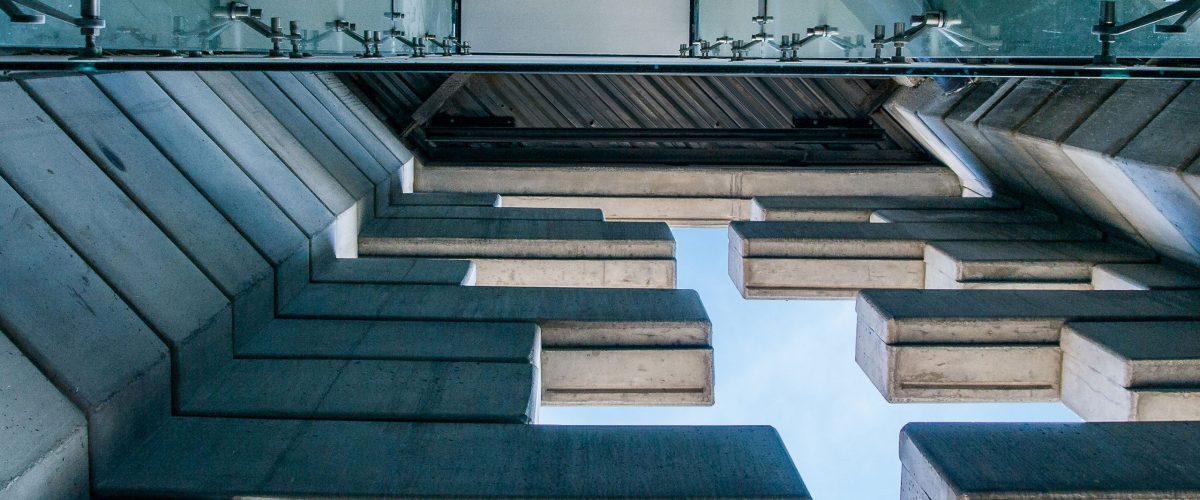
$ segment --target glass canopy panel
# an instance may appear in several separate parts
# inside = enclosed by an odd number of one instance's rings
[[[213,2],[209,0],[106,0],[101,3],[100,15],[107,25],[100,33],[99,44],[107,50],[165,50],[264,51],[271,48],[271,40],[243,21],[233,22],[216,14],[228,11],[229,2]],[[408,37],[432,34],[439,40],[454,34],[453,0],[342,0],[299,2],[292,0],[256,0],[245,4],[252,9],[261,9],[261,22],[269,26],[273,17],[280,17],[284,33],[288,33],[290,20],[297,20],[304,51],[316,53],[361,53],[364,46],[349,36],[334,30],[334,21],[354,23],[358,34],[365,30],[402,33]],[[73,48],[81,45],[79,29],[66,22],[48,17],[44,24],[13,24],[7,15],[0,15],[0,46],[36,48]],[[77,18],[80,12],[80,2],[76,0],[46,0],[41,2]],[[406,53],[410,49],[397,41],[385,37],[380,49],[384,54]],[[17,5],[25,13],[35,12],[25,5]],[[290,50],[290,44],[284,41],[283,50]]]

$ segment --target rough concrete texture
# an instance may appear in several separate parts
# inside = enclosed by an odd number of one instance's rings
[[[535,324],[527,323],[370,321],[364,320],[311,320],[277,319],[261,330],[244,336],[239,336],[238,355],[249,358],[379,359],[418,361],[439,361],[537,363],[537,350],[540,345],[540,332]]]
[[[89,488],[86,421],[82,412],[67,398],[0,332],[0,400],[0,441],[3,445],[3,452],[0,456],[0,497],[15,499],[59,498],[87,498]]]
[[[665,222],[674,227],[722,227],[732,221],[750,219],[750,200],[741,198],[699,197],[643,197],[623,196],[619,197],[505,195],[502,201],[505,207],[554,208],[589,208],[602,210],[607,221],[646,221]]]
[[[416,174],[416,191],[498,192],[502,195],[610,196],[619,197],[691,197],[750,198],[757,196],[781,195],[942,196],[958,196],[962,192],[958,180],[950,169],[939,166],[883,166],[861,167],[831,166],[794,168],[766,167],[761,168],[706,166],[679,167],[652,165],[580,165],[535,167],[427,164]]]
[[[965,193],[971,193],[977,196],[989,197],[994,194],[992,179],[986,169],[981,167],[974,157],[963,158],[964,148],[958,147],[958,141],[949,141],[942,139],[953,136],[940,121],[925,121],[916,110],[922,110],[927,114],[941,115],[956,102],[952,97],[948,98],[939,86],[930,82],[907,91],[897,93],[883,105],[883,110],[897,120],[912,137],[942,163],[948,166],[959,177]]]
[[[605,220],[604,213],[598,209],[518,208],[502,207],[440,206],[400,206],[386,206],[375,215],[381,218],[420,219],[474,219],[527,220],[568,220],[601,221]]]
[[[548,221],[471,219],[455,220],[425,219],[378,219],[366,225],[359,235],[359,251],[364,255],[416,256],[432,257],[529,258],[650,258],[673,259],[675,242],[668,227],[661,223],[628,223],[585,221]]]
[[[963,210],[877,210],[870,215],[870,222],[891,223],[945,222],[970,223],[1004,223],[1017,224],[1052,223],[1060,220],[1056,214],[1042,210],[1032,209],[1023,210],[987,210],[973,211]]]
[[[229,496],[252,490],[268,496],[380,496],[414,498],[437,496],[484,497],[500,492],[518,497],[635,497],[810,498],[777,433],[769,427],[636,427],[488,425],[179,418],[131,456],[120,473],[109,476],[96,487],[103,495],[144,498],[170,496]],[[329,456],[356,458],[331,467]],[[181,458],[192,467],[177,467]],[[211,471],[202,476],[192,470]]]
[[[867,222],[875,210],[931,210],[1006,211],[1020,208],[1019,202],[1006,198],[995,198],[944,196],[919,196],[915,197],[897,196],[757,196],[752,201],[752,221],[863,222]]]
[[[1013,241],[947,241],[930,243],[925,250],[926,274],[937,273],[946,275],[958,282],[970,282],[974,281],[1012,283],[1074,282],[1090,283],[1094,265],[1101,263],[1141,263],[1154,261],[1156,257],[1153,252],[1137,246],[1110,242],[1035,242]]]
[[[1064,328],[1061,341],[1064,354],[1063,402],[1087,420],[1195,420],[1200,418],[1200,322],[1123,322],[1119,323],[1071,323]]]
[[[860,324],[870,329],[871,333],[889,344],[912,343],[1057,343],[1062,326],[1069,321],[1191,320],[1200,318],[1200,293],[1179,291],[1031,291],[997,290],[863,290],[858,296],[856,307]]]
[[[489,259],[475,258],[470,261],[476,266],[475,286],[554,287],[599,288],[676,288],[676,261],[672,259]]]
[[[708,347],[711,339],[711,325],[696,292],[688,290],[649,290],[474,287],[313,284],[281,310],[282,317],[454,321],[507,321],[536,322],[541,328],[543,347],[677,346]]]
[[[1092,280],[1094,289],[1101,290],[1177,290],[1200,289],[1200,273],[1181,267],[1159,264],[1101,264],[1094,267]]]
[[[468,260],[381,258],[364,257],[349,259],[335,259],[315,269],[312,278],[312,282],[325,283],[371,283],[416,284],[473,285],[476,271],[474,264]]]
[[[1057,345],[1036,343],[983,345],[961,344],[908,344],[888,345],[864,324],[859,324],[856,335],[855,361],[889,403],[940,402],[1054,401],[1059,398],[1060,387],[1061,355]]]
[[[501,207],[501,199],[498,194],[484,193],[448,193],[424,192],[422,193],[405,193],[397,195],[393,195],[392,204],[398,206],[464,206],[487,207]]]
[[[714,403],[713,349],[663,349],[653,350],[631,349],[609,350],[581,349],[544,349],[541,354],[542,388],[542,404],[553,405],[709,405]]]
[[[989,498],[1031,499],[1038,498],[1132,499],[1200,497],[1200,454],[1195,453],[1200,441],[1200,424],[1193,422],[1156,422],[1152,423],[1059,423],[1043,424],[1021,423],[910,423],[901,431],[900,456],[904,468],[915,484],[911,491],[918,491],[934,500]],[[919,494],[904,499],[924,498]]]

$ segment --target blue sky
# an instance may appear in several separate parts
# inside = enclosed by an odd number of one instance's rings
[[[631,407],[589,408],[543,407],[539,418],[542,424],[631,424],[654,425],[685,424],[769,424],[779,430],[814,499],[878,499],[899,497],[900,466],[897,454],[899,430],[906,422],[919,421],[1079,421],[1075,415],[1059,404],[887,404],[853,361],[855,316],[853,301],[749,301],[742,299],[727,275],[727,238],[725,229],[676,229],[679,288],[698,290],[713,323],[716,378],[716,403],[713,407],[655,408]]]

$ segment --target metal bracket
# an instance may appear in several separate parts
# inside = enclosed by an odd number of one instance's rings
[[[96,42],[99,33],[106,25],[105,20],[99,16],[99,9],[98,0],[83,0],[80,4],[80,16],[76,17],[53,7],[39,0],[0,0],[0,8],[9,18],[11,22],[19,24],[45,24],[47,16],[78,27],[86,42],[78,55],[72,60],[95,60],[104,59],[103,52]],[[36,14],[27,14],[17,6],[21,5],[36,12]]]
[[[1092,33],[1097,36],[1101,44],[1101,52],[1093,58],[1093,64],[1109,66],[1117,64],[1117,58],[1110,52],[1117,37],[1155,23],[1154,32],[1162,34],[1182,34],[1187,32],[1187,27],[1200,18],[1200,0],[1179,0],[1170,5],[1123,24],[1117,24],[1116,15],[1116,2],[1112,0],[1100,1],[1101,13],[1098,23],[1092,28]],[[1173,24],[1156,24],[1175,16],[1179,16]]]

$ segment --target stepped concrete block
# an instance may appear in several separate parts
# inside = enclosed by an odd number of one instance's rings
[[[1061,353],[1055,344],[958,345],[950,344],[887,344],[865,324],[860,321],[856,335],[855,361],[889,403],[938,402],[1054,401],[1059,398],[1060,390]]]
[[[977,161],[979,166],[989,171],[991,175],[998,183],[1018,192],[1029,193],[1038,193],[1019,171],[1010,167],[976,124],[1020,82],[1016,79],[983,81],[962,92],[963,96],[948,109],[923,117],[927,123],[937,123],[942,126],[949,132],[948,136],[960,143],[955,145],[956,152],[960,146],[964,151],[970,151],[969,157]]]
[[[715,197],[690,198],[686,197],[631,197],[544,196],[506,195],[503,200],[505,207],[554,208],[590,208],[602,210],[606,221],[659,221],[682,227],[703,227],[724,226],[732,221],[750,219],[750,200],[741,198]]]
[[[997,224],[1001,223],[1016,224],[1050,223],[1059,222],[1059,217],[1053,213],[1036,209],[1014,210],[995,210],[977,211],[955,210],[896,210],[879,210],[872,213],[870,217],[870,222],[883,223],[899,223],[903,222],[912,223],[988,223]]]
[[[225,296],[189,259],[71,140],[16,84],[0,82],[0,110],[4,116],[14,117],[0,131],[0,148],[0,171],[13,188],[53,226],[71,245],[149,324],[172,349],[177,385],[184,391],[191,386],[192,378],[202,376],[223,356],[228,356],[232,323],[231,307]]]
[[[147,437],[171,411],[170,365],[167,348],[69,245],[4,181],[0,179],[0,213],[6,214],[5,229],[0,236],[0,290],[20,290],[38,300],[0,300],[0,320],[5,324],[5,332],[56,386],[72,388],[68,396],[88,417],[87,439],[93,473],[102,474],[113,464],[122,449]],[[50,430],[51,405],[37,407],[48,419],[39,428]],[[10,147],[0,147],[0,152],[15,150]]]
[[[1030,184],[1037,189],[1036,193],[1053,204],[1073,213],[1082,213],[1080,209],[1057,178],[1049,173],[1048,169],[1028,153],[1016,140],[1017,130],[1061,90],[1062,86],[1058,81],[1045,79],[1015,79],[1016,85],[980,119],[977,125],[1006,164],[992,167],[1013,169]]]
[[[378,219],[364,226],[359,238],[359,252],[365,255],[443,257],[520,258],[673,258],[675,242],[667,225],[659,223],[626,223],[583,221],[542,221],[466,219],[458,220],[415,219]]]
[[[1099,264],[1093,270],[1092,283],[1095,290],[1177,290],[1200,289],[1200,274],[1174,267],[1160,264]]]
[[[1200,322],[1116,322],[1110,323],[1070,323],[1063,329],[1061,343],[1064,354],[1063,383],[1063,402],[1087,421],[1170,420],[1200,420]]]
[[[1019,202],[1005,198],[971,198],[951,196],[890,197],[846,196],[760,196],[753,199],[751,221],[861,222],[868,222],[873,212],[880,210],[958,210],[981,211],[1005,211],[1020,208]]]
[[[901,430],[900,453],[903,468],[913,481],[911,488],[934,500],[980,498],[1076,498],[1099,499],[1158,498],[1189,498],[1200,496],[1200,456],[1195,450],[1200,444],[1200,424],[1192,422],[1149,422],[1136,423],[910,423]],[[923,498],[918,495],[903,499]]]
[[[317,319],[379,319],[435,321],[512,321],[537,323],[541,328],[543,347],[673,346],[682,347],[708,347],[711,341],[711,325],[696,292],[688,290],[653,290],[475,287],[459,287],[424,285],[359,285],[313,284],[280,311],[283,317]]]
[[[406,193],[395,195],[391,205],[402,207],[419,206],[462,206],[485,207],[501,207],[501,195],[489,193],[448,193],[419,192],[415,193]]]
[[[925,270],[925,280],[922,288],[934,290],[938,289],[955,290],[1092,290],[1091,284],[1087,281],[1069,280],[1046,280],[1042,279],[1014,281],[996,280],[959,281],[952,275],[938,269],[930,269]]]
[[[412,153],[401,142],[386,124],[368,108],[367,104],[355,94],[355,91],[348,86],[334,73],[319,73],[311,75],[300,73],[295,74],[319,99],[323,95],[309,83],[317,79],[350,111],[354,114],[387,149],[401,162],[407,162],[413,158]]]
[[[1057,343],[1062,326],[1069,321],[1200,320],[1200,293],[1179,291],[1022,291],[1000,290],[864,290],[859,293],[856,306],[859,324],[887,343],[954,344]]]
[[[336,147],[347,158],[373,183],[378,184],[386,182],[391,172],[359,142],[343,123],[294,76],[287,72],[269,72],[263,73],[251,72],[239,76],[243,81],[264,79],[274,83],[281,93],[290,100]],[[258,81],[248,84],[248,88],[259,85]],[[400,165],[391,163],[390,168],[398,169]]]
[[[101,495],[130,497],[263,495],[294,496],[346,495],[349,490],[362,497],[494,496],[499,494],[529,498],[574,497],[643,497],[810,498],[776,431],[769,427],[681,427],[549,426],[178,418],[130,457],[121,472],[104,479],[96,488]],[[329,456],[363,458],[343,467],[329,467]],[[193,467],[179,468],[181,461]]]
[[[1059,82],[1060,90],[1043,104],[1037,112],[1022,125],[1012,139],[1028,152],[1033,161],[1046,170],[1059,184],[1070,188],[1067,193],[1084,214],[1100,222],[1135,236],[1137,231],[1097,186],[1061,149],[1061,145],[1120,85],[1121,81],[1097,80],[1064,80]]]
[[[392,135],[385,127],[373,131],[351,107],[356,106],[369,113],[361,102],[350,92],[343,91],[340,96],[336,94],[313,73],[293,72],[286,74],[297,80],[350,134],[378,163],[386,174],[396,173],[407,161],[412,159],[411,153],[401,146],[401,151],[392,152],[376,132]],[[272,78],[283,77],[279,74],[271,74]]]
[[[792,168],[774,167],[753,168],[749,167],[633,165],[506,166],[427,164],[417,173],[416,189],[420,191],[499,192],[504,195],[566,196],[697,197],[750,198],[757,196],[781,195],[875,195],[910,196],[957,196],[962,194],[958,179],[950,169],[936,165],[914,166],[876,166],[868,167],[834,166]]]
[[[949,241],[929,243],[925,250],[926,275],[936,272],[945,275],[958,282],[974,281],[1027,283],[1048,282],[1081,282],[1090,285],[1093,268],[1097,263],[1132,263],[1151,262],[1157,258],[1154,253],[1144,248],[1125,244],[1106,242]]]
[[[362,181],[360,174],[336,168],[326,169],[276,117],[229,72],[201,72],[196,75],[211,88],[261,141],[265,143],[278,158],[293,171],[326,206],[330,212],[336,215],[350,209],[357,201],[356,197],[368,188]],[[346,186],[354,187],[353,195]]]
[[[980,196],[991,196],[993,192],[986,171],[979,166],[977,161],[961,158],[960,154],[965,148],[954,148],[946,138],[953,136],[940,121],[924,121],[917,110],[935,113],[939,116],[945,113],[961,97],[957,94],[947,95],[936,82],[931,80],[905,92],[896,92],[882,107],[890,115],[903,125],[907,132],[939,161],[951,168],[962,181],[964,190],[975,193]]]
[[[382,218],[413,219],[479,219],[510,220],[568,220],[605,221],[604,213],[597,209],[559,209],[455,206],[388,206],[378,211],[376,216]]]
[[[654,350],[632,349],[546,349],[541,352],[542,403],[548,405],[708,405],[714,404],[713,386],[714,380],[712,349],[660,349]]]
[[[0,443],[4,443],[4,453],[0,455],[0,496],[7,498],[87,498],[89,493],[87,423],[83,413],[66,397],[0,332],[0,389]]]
[[[417,284],[468,285],[474,284],[476,269],[475,264],[468,260],[381,258],[364,257],[352,259],[336,259],[327,263],[314,271],[312,281],[320,283],[372,283]]]
[[[97,83],[147,136],[153,141],[235,226],[239,228],[270,262],[277,265],[307,243],[305,235],[238,165],[184,112],[158,84],[145,73],[109,73],[93,77]]]
[[[150,75],[199,126],[266,192],[306,235],[311,236],[333,223],[334,215],[315,193],[278,157],[194,72],[155,72]]]
[[[237,359],[231,361],[191,398],[180,404],[180,412],[187,415],[233,417],[470,422],[527,423],[532,420],[537,403],[537,369],[530,363],[487,363],[432,361],[271,359]]]
[[[676,261],[671,259],[471,259],[476,268],[475,286],[540,287],[603,288],[676,288]]]
[[[27,79],[20,82],[89,156],[127,196],[136,201],[163,231],[200,266],[226,296],[241,304],[266,303],[265,311],[239,310],[246,316],[269,314],[273,311],[271,269],[257,251],[193,185],[86,76]],[[258,294],[264,297],[238,301],[244,294]],[[101,128],[105,134],[94,133]]]
[[[1159,252],[1178,260],[1199,264],[1194,259],[1195,251],[1180,231],[1161,210],[1159,205],[1168,201],[1157,197],[1143,188],[1118,161],[1111,158],[1128,144],[1183,90],[1187,83],[1179,81],[1126,81],[1113,93],[1063,142],[1062,149],[1072,161],[1114,205],[1131,225],[1138,228],[1140,235]]]
[[[729,255],[729,275],[745,298],[852,298],[866,283],[875,288],[921,288],[925,281],[925,263],[918,260],[902,259],[745,258],[731,251]]]
[[[251,358],[383,359],[417,361],[463,361],[509,363],[536,363],[540,336],[538,327],[531,323],[433,322],[342,320],[311,320],[277,319],[258,332],[239,337],[238,356]]]

